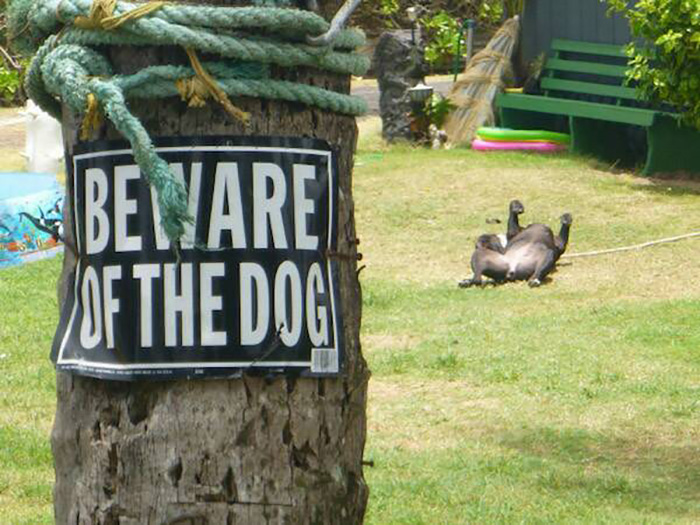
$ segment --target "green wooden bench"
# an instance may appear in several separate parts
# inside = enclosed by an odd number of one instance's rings
[[[555,129],[561,125],[561,116],[568,117],[569,130],[572,136],[572,149],[579,153],[595,156],[613,162],[644,163],[643,173],[647,175],[660,172],[686,171],[700,173],[700,131],[679,125],[677,114],[652,108],[639,99],[635,89],[625,85],[625,77],[627,57],[620,46],[556,39],[552,41],[552,56],[546,62],[540,82],[541,95],[502,93],[496,99],[501,126],[516,129]],[[633,148],[627,138],[629,125],[643,127],[646,132],[646,158]]]

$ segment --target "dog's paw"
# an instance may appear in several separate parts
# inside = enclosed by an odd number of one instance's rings
[[[472,286],[479,285],[481,284],[481,281],[477,281],[473,279],[466,279],[459,282],[458,285],[461,288],[468,288]]]

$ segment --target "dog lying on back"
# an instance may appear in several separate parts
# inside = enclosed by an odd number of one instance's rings
[[[524,228],[519,225],[519,215],[524,212],[524,205],[516,200],[510,203],[508,226],[505,247],[496,234],[482,234],[477,240],[471,262],[473,277],[459,283],[460,287],[467,287],[484,284],[482,276],[490,277],[495,283],[510,281],[527,280],[531,287],[540,286],[545,278],[554,268],[556,263],[567,248],[570,230],[573,220],[570,213],[563,214],[560,219],[561,226],[559,234],[555,236],[551,229],[543,224],[531,224]]]

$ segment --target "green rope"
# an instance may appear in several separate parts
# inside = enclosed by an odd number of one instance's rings
[[[239,38],[206,30],[191,29],[186,27],[173,26],[166,23],[144,24],[138,25],[140,21],[136,21],[133,26],[106,33],[100,33],[92,30],[72,29],[63,34],[61,42],[88,45],[132,45],[137,46],[150,45],[176,45],[186,47],[193,47],[200,51],[217,54],[227,58],[273,64],[288,67],[307,66],[338,73],[361,75],[368,69],[367,58],[362,55],[337,52],[300,43],[280,42],[261,37]]]
[[[337,97],[337,94],[321,88],[285,81],[266,79],[243,78],[237,73],[231,73],[226,63],[206,63],[205,68],[218,77],[220,85],[228,95],[255,97],[297,102],[342,114],[363,114],[367,107],[363,100],[356,97]],[[192,75],[192,69],[184,66],[153,66],[134,75],[124,76],[115,76],[113,80],[129,98],[162,98],[179,95],[172,81]]]
[[[82,29],[74,25],[78,17],[89,17],[93,0],[15,0],[8,6],[8,28],[16,47],[37,51],[25,77],[27,93],[37,104],[56,118],[60,118],[62,103],[76,113],[85,113],[90,95],[95,97],[101,110],[132,146],[134,157],[149,183],[156,189],[164,230],[175,246],[184,232],[184,224],[193,220],[187,213],[187,190],[173,175],[166,162],[158,156],[147,132],[140,122],[128,109],[126,99],[173,97],[180,95],[174,81],[193,77],[195,73],[191,67],[167,65],[148,67],[131,75],[114,75],[110,62],[97,49],[113,45],[149,46],[160,45],[177,45],[220,56],[225,60],[205,63],[204,67],[226,94],[295,102],[342,114],[357,115],[366,112],[366,105],[361,99],[314,86],[269,78],[270,66],[286,68],[309,67],[334,73],[362,75],[368,67],[368,59],[351,51],[364,43],[364,34],[355,30],[345,30],[338,33],[328,46],[319,47],[306,44],[306,38],[321,35],[329,29],[329,22],[312,12],[281,8],[290,5],[290,0],[253,0],[254,7],[222,7],[167,4],[141,18],[132,18],[114,30]],[[122,15],[143,4],[117,2],[112,15]]]

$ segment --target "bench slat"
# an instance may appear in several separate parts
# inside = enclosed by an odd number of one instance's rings
[[[541,88],[545,90],[551,90],[611,97],[632,100],[638,100],[636,89],[628,87],[600,84],[590,82],[576,81],[553,78],[543,78],[541,81]]]
[[[545,69],[599,75],[624,78],[627,70],[627,66],[618,66],[591,62],[568,60],[554,58],[550,58],[546,63]]]
[[[552,40],[551,49],[558,51],[562,51],[612,57],[627,58],[626,54],[621,46],[612,45],[560,39]]]
[[[514,109],[580,117],[650,127],[657,112],[651,110],[593,103],[566,99],[519,94],[500,94],[497,99],[498,108]]]

